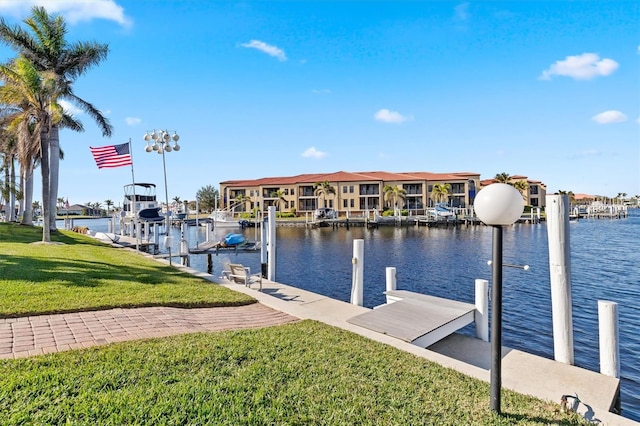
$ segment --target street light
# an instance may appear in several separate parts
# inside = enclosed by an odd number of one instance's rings
[[[165,152],[178,151],[180,150],[180,145],[178,144],[179,136],[175,130],[173,136],[166,130],[154,130],[151,134],[147,131],[143,137],[146,143],[145,151],[149,153],[154,151],[162,155],[163,163],[164,180],[166,203],[166,235],[169,236],[170,225],[169,206],[169,201],[167,183],[166,165],[165,158]],[[169,144],[173,141],[174,143],[173,147]]]
[[[492,305],[491,328],[491,362],[490,391],[491,409],[499,414],[501,410],[500,406],[501,376],[502,322],[502,274],[503,260],[502,255],[503,243],[502,226],[511,225],[520,218],[524,209],[524,203],[521,193],[512,186],[502,183],[494,183],[479,191],[474,202],[474,209],[479,219],[484,223],[493,227],[492,265]]]

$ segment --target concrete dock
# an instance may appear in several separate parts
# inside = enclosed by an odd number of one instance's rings
[[[263,291],[230,282],[186,267],[189,272],[231,289],[251,295],[264,305],[300,318],[316,320],[395,347],[486,382],[490,381],[490,343],[458,334],[451,335],[425,349],[391,336],[373,331],[348,322],[352,318],[372,310],[336,300],[294,287],[263,279]],[[577,411],[587,419],[599,424],[614,425],[638,425],[639,423],[611,412],[618,398],[620,380],[578,367],[569,365],[514,349],[503,347],[502,374],[502,387],[544,400],[560,403],[563,395],[578,395],[581,403]]]

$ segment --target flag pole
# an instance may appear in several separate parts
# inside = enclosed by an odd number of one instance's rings
[[[131,144],[131,139],[130,137],[128,142],[129,146],[129,152],[131,159],[131,169],[132,179],[133,197],[131,205],[132,219],[132,234],[135,227],[136,213],[136,202],[135,181],[133,163],[133,152]],[[136,242],[136,250],[139,250],[138,239],[138,235],[135,236]]]

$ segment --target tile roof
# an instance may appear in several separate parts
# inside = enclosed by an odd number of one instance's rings
[[[461,180],[473,176],[479,176],[479,173],[469,172],[442,173],[422,172],[401,172],[397,173],[382,171],[376,171],[354,172],[339,171],[330,173],[302,174],[293,176],[281,177],[267,177],[258,179],[246,180],[229,180],[220,183],[229,187],[263,186],[274,185],[291,185],[305,183],[312,184],[325,181],[334,182],[383,181],[407,181],[414,180],[418,181],[429,180],[433,181],[442,180]]]

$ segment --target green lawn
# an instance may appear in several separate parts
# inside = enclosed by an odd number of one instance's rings
[[[503,390],[503,416],[496,416],[489,408],[489,385],[396,349],[314,321],[302,322],[264,329],[190,335],[115,344],[109,346],[0,362],[0,421],[4,424],[144,424],[296,425],[301,424],[334,425],[434,425],[583,424],[575,415],[559,413],[558,406]]]
[[[0,318],[37,314],[102,309],[117,307],[166,306],[192,307],[241,305],[256,302],[253,298],[227,289],[127,250],[114,248],[89,237],[68,231],[52,236],[52,240],[63,244],[40,244],[42,228],[22,226],[10,223],[0,223]]]
[[[489,385],[394,348],[318,322],[304,321],[270,328],[194,334],[121,343],[14,360],[0,360],[0,425],[119,424],[228,425],[477,425],[544,424],[565,425],[588,424],[574,414],[560,413],[559,406],[503,390],[502,417],[490,411]],[[253,299],[180,272],[138,254],[104,245],[83,235],[65,232],[52,238],[65,244],[55,245],[32,244],[40,239],[41,229],[0,222],[0,316],[11,317],[33,313],[60,312],[118,306],[172,305],[177,306],[221,306],[251,303]]]

